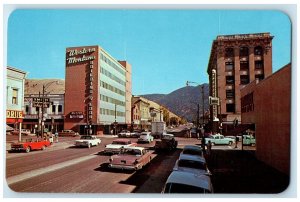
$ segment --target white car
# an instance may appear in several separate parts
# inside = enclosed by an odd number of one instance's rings
[[[98,146],[101,142],[101,140],[95,136],[91,135],[82,135],[80,139],[75,141],[75,146],[79,147],[84,146],[82,147],[87,147],[89,148],[93,146]]]
[[[146,142],[151,143],[154,139],[154,138],[151,134],[151,132],[142,132],[139,138],[138,137],[138,142]]]
[[[105,146],[104,153],[106,153],[115,154],[120,153],[121,149],[130,147],[134,147],[137,146],[137,143],[130,142],[132,141],[128,139],[116,139],[115,141],[114,139],[112,143]]]
[[[124,137],[130,137],[131,135],[130,131],[123,131],[125,130],[121,131],[122,132],[118,133],[118,136],[119,138]]]
[[[198,175],[211,175],[211,173],[208,168],[206,162],[205,158],[198,156],[195,155],[181,154],[176,162],[174,167],[173,170],[176,171],[180,171],[191,172]]]
[[[197,175],[193,173],[189,172],[179,171],[173,171],[168,178],[163,189],[162,193],[203,193],[201,194],[209,193],[213,193],[213,188],[210,177],[206,175]]]

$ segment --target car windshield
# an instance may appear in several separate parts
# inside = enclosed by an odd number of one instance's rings
[[[127,145],[127,142],[121,141],[113,141],[112,144],[117,145]]]
[[[210,191],[201,187],[198,187],[184,184],[174,183],[168,183],[165,188],[165,193],[211,193]]]
[[[204,162],[189,160],[179,160],[178,165],[180,167],[192,168],[205,170],[206,168],[206,164]]]
[[[188,149],[184,149],[183,152],[183,154],[194,155],[198,155],[202,156],[202,151],[200,150]]]
[[[124,154],[129,155],[141,155],[141,150],[135,149],[129,149],[131,150],[126,150],[122,153]]]

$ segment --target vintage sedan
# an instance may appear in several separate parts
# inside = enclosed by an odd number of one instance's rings
[[[63,130],[57,134],[59,135],[57,136],[64,137],[74,137],[79,136],[79,133],[72,130]]]
[[[162,193],[166,193],[164,194],[171,193],[197,193],[202,194],[213,193],[213,186],[210,177],[206,175],[198,175],[190,172],[180,171],[173,171],[169,176],[162,191]]]
[[[161,139],[160,140],[156,140],[155,145],[154,147],[156,151],[166,150],[170,151],[176,149],[178,144],[178,141],[176,141],[173,134],[163,134]]]
[[[124,130],[122,130],[122,131],[118,133],[118,136],[119,138],[124,137],[130,137],[131,135],[130,131]]]
[[[255,146],[256,143],[256,139],[251,135],[243,135],[243,145],[248,145]]]
[[[139,138],[138,137],[138,142],[144,142],[151,143],[154,139],[154,138],[151,134],[151,132],[142,132]]]
[[[112,143],[105,146],[104,153],[107,154],[107,153],[112,154],[120,153],[121,149],[129,147],[132,147],[137,146],[137,143],[133,142],[130,141],[132,140],[126,139],[116,139],[115,141],[114,139]]]
[[[204,158],[204,156],[203,151],[201,146],[193,145],[186,145],[183,147],[183,151],[179,154],[181,155],[185,155],[183,154],[190,155],[194,155],[199,156],[203,158]]]
[[[89,148],[93,146],[97,146],[101,143],[101,139],[96,137],[97,136],[91,135],[82,135],[80,139],[75,141],[75,146],[80,147],[87,147]]]
[[[110,168],[122,169],[127,170],[137,170],[141,169],[152,160],[151,154],[149,151],[142,147],[127,147],[126,149],[122,149],[122,151],[120,154],[114,155],[110,157],[109,162],[110,162],[108,166]]]
[[[211,175],[211,173],[208,168],[204,157],[197,156],[195,155],[181,154],[176,162],[174,168],[172,169],[178,171],[182,171],[191,172],[200,175]]]
[[[215,134],[217,135],[211,135],[210,137],[206,138],[205,139],[205,144],[208,144],[209,140],[210,141],[212,145],[233,145],[231,144],[235,143],[235,139],[224,137],[224,136],[220,134]]]
[[[27,139],[23,142],[13,143],[11,145],[11,151],[26,151],[24,152],[28,153],[33,150],[45,150],[45,148],[51,145],[51,142],[48,140],[43,140],[37,139],[35,140],[31,139]]]

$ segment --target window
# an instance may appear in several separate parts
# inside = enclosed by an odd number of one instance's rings
[[[241,47],[240,50],[240,57],[248,57],[249,53],[248,55],[248,48],[246,47]]]
[[[225,56],[226,58],[230,57],[234,57],[234,49],[232,48],[226,48],[225,51]]]
[[[232,62],[226,62],[225,65],[225,71],[232,71],[234,67],[234,63]]]
[[[241,75],[240,78],[240,84],[244,85],[249,83],[249,75]]]
[[[55,113],[56,109],[56,105],[52,105],[52,113]]]
[[[234,76],[226,76],[226,84],[234,84]]]
[[[264,74],[259,74],[261,75],[255,75],[255,79],[259,80],[260,81],[264,79]]]
[[[255,69],[263,69],[263,61],[255,61]]]
[[[249,65],[248,61],[241,61],[240,64],[240,69],[243,70],[248,70],[249,69]]]
[[[29,112],[29,106],[27,104],[25,110],[26,114],[30,113]]]
[[[262,54],[262,47],[258,46],[254,48],[254,55],[259,56],[263,55]]]
[[[58,105],[58,112],[62,112],[62,105]]]
[[[18,104],[18,89],[12,89],[12,104]]]
[[[230,112],[234,113],[235,111],[235,105],[233,104],[226,104],[226,112]]]
[[[36,107],[36,112],[39,112],[39,107]]]
[[[234,90],[226,90],[226,98],[234,98]]]

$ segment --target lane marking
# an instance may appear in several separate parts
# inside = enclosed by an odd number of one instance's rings
[[[67,167],[90,159],[98,157],[98,156],[94,154],[90,154],[90,155],[82,157],[76,158],[78,159],[73,159],[68,161],[56,164],[43,168],[38,169],[30,171],[14,176],[10,177],[6,179],[8,185],[11,184],[18,182],[34,177],[50,172]]]

